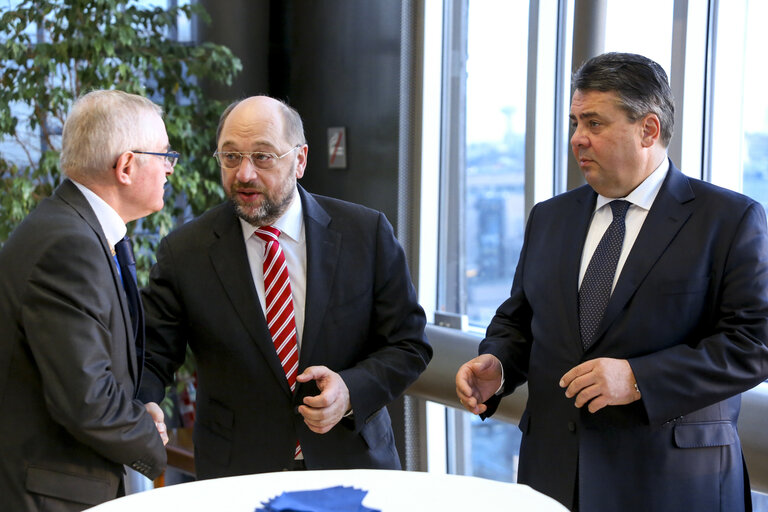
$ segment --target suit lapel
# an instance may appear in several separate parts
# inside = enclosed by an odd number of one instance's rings
[[[221,209],[214,225],[214,234],[217,238],[211,246],[209,253],[212,265],[235,311],[249,336],[262,353],[264,357],[284,391],[290,395],[291,391],[274,347],[266,322],[265,316],[258,299],[248,261],[243,234],[239,221],[232,207],[230,206]]]
[[[98,238],[102,247],[103,255],[109,266],[124,321],[125,335],[127,346],[129,371],[137,389],[139,384],[140,372],[138,365],[136,349],[129,308],[123,289],[123,285],[112,254],[112,249],[107,241],[100,223],[87,200],[76,186],[67,178],[56,190],[56,195],[72,207],[94,232]]]
[[[595,335],[595,341],[590,348],[597,344],[634,294],[647,275],[691,215],[693,208],[690,202],[695,197],[687,179],[671,162],[668,174],[648,214],[622,270],[599,327]]]
[[[318,340],[320,327],[330,301],[333,282],[341,245],[341,234],[330,228],[331,218],[309,193],[299,186],[298,188],[302,202],[303,214],[305,227],[307,272],[306,287],[305,315],[300,354],[299,370],[307,367]]]

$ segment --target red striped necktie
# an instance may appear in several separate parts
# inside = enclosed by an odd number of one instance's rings
[[[278,240],[281,231],[270,226],[255,229],[255,235],[264,240],[266,244],[263,268],[264,280],[267,324],[273,340],[274,346],[292,392],[295,388],[298,365],[298,351],[297,336],[291,287],[287,266],[284,254]],[[301,453],[301,449],[297,442],[295,457]]]
[[[276,350],[290,387],[293,392],[295,387],[298,365],[298,352],[296,328],[292,295],[286,260],[278,240],[281,231],[273,227],[268,226],[255,229],[255,234],[266,242],[265,257],[263,267],[264,277],[267,324]]]

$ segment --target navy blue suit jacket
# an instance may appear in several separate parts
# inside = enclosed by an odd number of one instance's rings
[[[349,389],[354,414],[323,435],[310,431],[296,410],[305,396],[320,393],[314,383],[298,384],[292,395],[268,331],[248,263],[241,225],[229,201],[174,231],[161,242],[148,289],[144,291],[148,359],[141,396],[159,399],[174,370],[183,362],[187,343],[196,357],[198,382],[197,411],[194,436],[196,471],[202,478],[281,470],[292,464],[296,439],[300,441],[308,469],[353,468],[400,468],[386,405],[403,393],[425,368],[433,353],[424,336],[425,316],[417,301],[401,246],[396,242],[391,226],[381,213],[339,200],[311,195],[299,187],[306,234],[307,268],[305,320],[300,353],[299,373],[309,366],[323,365],[340,374]]]
[[[748,486],[736,427],[741,393],[768,378],[768,240],[765,214],[761,205],[744,196],[686,176],[672,165],[623,268],[594,341],[585,353],[580,344],[577,300],[580,259],[597,194],[587,185],[537,205],[531,212],[510,298],[499,307],[479,351],[494,354],[503,362],[506,395],[527,380],[530,398],[520,424],[523,433],[518,479],[572,507],[575,494],[583,511],[743,510],[749,502]],[[563,374],[581,362],[601,357],[629,359],[643,398],[626,406],[609,406],[593,414],[576,408],[557,383]],[[497,396],[488,402],[490,415],[498,404]]]

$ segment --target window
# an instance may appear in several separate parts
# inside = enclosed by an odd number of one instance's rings
[[[641,54],[657,62],[669,75],[671,66],[671,57],[673,30],[673,11],[674,3],[667,0],[648,0],[643,3],[643,9],[638,9],[636,4],[625,2],[607,2],[605,41],[605,51],[627,52]]]
[[[442,205],[444,218],[458,229],[448,230],[441,242],[442,255],[440,309],[468,315],[470,324],[481,328],[487,325],[495,310],[508,294],[522,242],[524,226],[525,143],[528,28],[528,2],[496,0],[479,2],[448,2],[447,35],[452,40],[449,58],[444,65],[447,69],[448,103],[444,105],[444,120],[449,119],[451,124],[443,127],[443,187],[450,185]]]
[[[529,2],[502,0],[458,0],[445,2],[444,24],[442,173],[441,182],[441,223],[457,229],[441,229],[438,309],[466,315],[473,330],[482,329],[488,324],[496,309],[508,296],[522,243],[525,221],[526,137],[527,111]],[[458,443],[449,443],[448,471],[513,482],[516,478],[519,431],[516,425],[494,420],[484,421],[466,412],[446,409],[447,436]]]
[[[528,1],[498,1],[469,2],[467,41],[465,214],[464,271],[467,285],[466,310],[471,325],[486,326],[499,305],[508,295],[522,243],[524,228],[524,206],[527,50],[528,44]]]
[[[763,63],[765,50],[768,46],[768,36],[763,23],[768,16],[768,3],[754,0],[742,0],[721,4],[717,14],[717,35],[715,53],[711,135],[711,178],[714,183],[745,193],[768,208],[768,100],[763,89],[768,77],[768,72]]]

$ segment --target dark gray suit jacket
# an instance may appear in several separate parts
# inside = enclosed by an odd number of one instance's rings
[[[310,431],[296,410],[305,396],[319,393],[314,382],[298,385],[292,395],[274,348],[250,273],[241,226],[229,201],[174,231],[161,242],[149,287],[144,293],[148,357],[141,396],[159,401],[176,368],[183,362],[188,343],[197,362],[197,414],[194,433],[197,476],[204,478],[279,470],[291,466],[296,439],[300,441],[308,469],[353,468],[400,468],[386,405],[403,393],[425,368],[433,353],[424,336],[425,316],[416,299],[403,252],[383,214],[364,207],[329,198],[311,195],[299,187],[306,234],[307,271],[305,319],[298,372],[312,365],[323,365],[340,374],[349,388],[354,414],[323,435]]]
[[[18,226],[0,252],[0,507],[9,510],[80,510],[118,496],[125,463],[153,479],[165,469],[166,453],[155,426],[142,403],[135,399],[137,363],[127,303],[111,253],[98,221],[84,196],[68,179]]]
[[[506,395],[527,380],[530,397],[519,428],[523,431],[518,479],[570,506],[577,494],[581,511],[661,511],[700,510],[730,512],[743,510],[750,500],[737,429],[741,393],[768,378],[768,238],[763,207],[745,196],[687,177],[672,165],[623,268],[594,341],[585,353],[580,344],[577,298],[580,257],[597,196],[588,185],[539,204],[532,210],[510,298],[498,309],[479,351],[498,355],[504,367]],[[609,406],[593,414],[575,407],[557,384],[562,375],[577,364],[600,357],[629,359],[643,398],[626,406]],[[498,402],[498,396],[489,402],[491,413]]]

